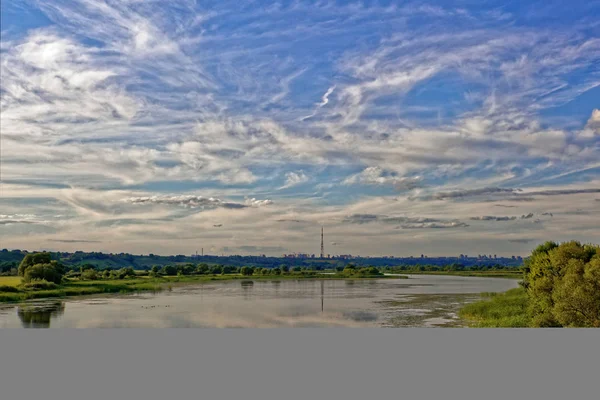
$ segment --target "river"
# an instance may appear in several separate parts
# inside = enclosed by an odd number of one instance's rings
[[[478,300],[481,292],[502,292],[518,286],[518,281],[513,279],[423,275],[408,275],[410,279],[338,280],[237,280],[180,286],[163,292],[32,301],[19,305],[0,305],[0,328],[107,328],[130,327],[217,327],[221,328],[270,327],[452,327],[463,326],[456,313],[463,304]]]

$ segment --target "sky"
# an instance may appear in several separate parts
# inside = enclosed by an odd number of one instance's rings
[[[1,2],[0,167],[0,248],[38,250],[125,252],[140,254],[248,254],[319,253],[321,225],[324,229],[326,254],[410,256],[476,254],[525,255],[545,240],[600,243],[600,1],[338,1],[52,0],[5,0]]]

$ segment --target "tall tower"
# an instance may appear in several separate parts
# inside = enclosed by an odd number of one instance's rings
[[[321,247],[320,258],[324,258],[324,237],[323,228],[322,226],[321,237]]]

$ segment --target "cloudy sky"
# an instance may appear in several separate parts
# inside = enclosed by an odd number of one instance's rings
[[[0,248],[75,250],[189,255],[203,247],[206,254],[279,254],[297,252],[319,253],[321,224],[325,226],[326,253],[372,255],[527,254],[534,245],[549,239],[600,243],[600,1],[429,1],[302,1],[10,0],[2,1]]]

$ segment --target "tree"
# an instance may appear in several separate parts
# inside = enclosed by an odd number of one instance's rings
[[[45,263],[47,264],[36,264],[26,269],[23,278],[24,282],[30,282],[34,280],[43,280],[57,284],[60,284],[62,280],[63,274],[57,269],[55,264]]]
[[[196,273],[201,275],[203,274],[207,274],[209,270],[209,266],[207,264],[203,263],[201,264],[199,264],[196,269]]]
[[[218,265],[212,268],[211,273],[216,275],[221,274],[222,274],[223,270],[222,266]]]
[[[96,270],[94,269],[88,269],[84,271],[83,271],[81,275],[81,279],[84,280],[95,280],[99,279],[99,277]]]
[[[372,275],[381,275],[380,271],[375,267],[372,266],[367,269],[367,274]]]
[[[281,275],[281,269],[279,268],[273,268],[272,270],[272,274],[277,275]]]
[[[269,273],[269,269],[267,268],[262,268],[260,271],[261,275],[268,275]]]
[[[162,268],[162,274],[170,276],[175,275],[177,274],[177,270],[174,266],[170,265],[167,265]]]
[[[283,264],[280,265],[280,271],[281,269],[282,273],[288,273],[289,271],[289,267],[287,265]]]
[[[547,242],[534,249],[530,258],[526,260],[524,268],[524,279],[523,286],[526,288],[529,300],[529,313],[532,319],[532,325],[539,327],[549,327],[572,326],[577,327],[594,326],[600,323],[600,298],[598,292],[600,285],[599,259],[600,255],[600,247],[596,246],[582,245],[578,242],[572,241],[559,244],[552,242]]]
[[[60,284],[66,271],[63,265],[57,261],[51,259],[51,254],[46,252],[44,253],[34,253],[26,255],[18,267],[18,275],[22,277],[25,282],[29,282],[35,279],[41,279],[58,284]]]
[[[224,275],[227,274],[231,274],[235,272],[235,267],[226,265],[227,266],[223,266],[222,270],[222,274]]]
[[[159,271],[160,271],[158,266],[157,265],[153,265],[149,272],[149,277],[155,278],[156,277],[159,275]]]
[[[593,327],[600,328],[600,254],[597,254],[590,262],[585,264],[580,260],[574,260],[567,265],[567,270],[562,280],[557,283],[553,293],[554,309],[554,315],[556,319],[562,326],[585,327]]]
[[[91,264],[87,263],[85,264],[80,266],[80,272],[82,272],[83,274],[84,271],[92,269],[93,271],[95,268],[95,266]]]
[[[343,273],[346,274],[352,275],[352,274],[356,273],[356,268],[353,264],[349,264],[344,268]]]
[[[240,273],[245,276],[250,276],[253,274],[254,270],[251,268],[247,266],[245,266],[240,269]]]
[[[23,259],[20,264],[18,268],[18,276],[24,277],[26,269],[34,265],[39,264],[48,264],[52,261],[50,253],[46,252],[42,253],[35,253],[27,254]]]

